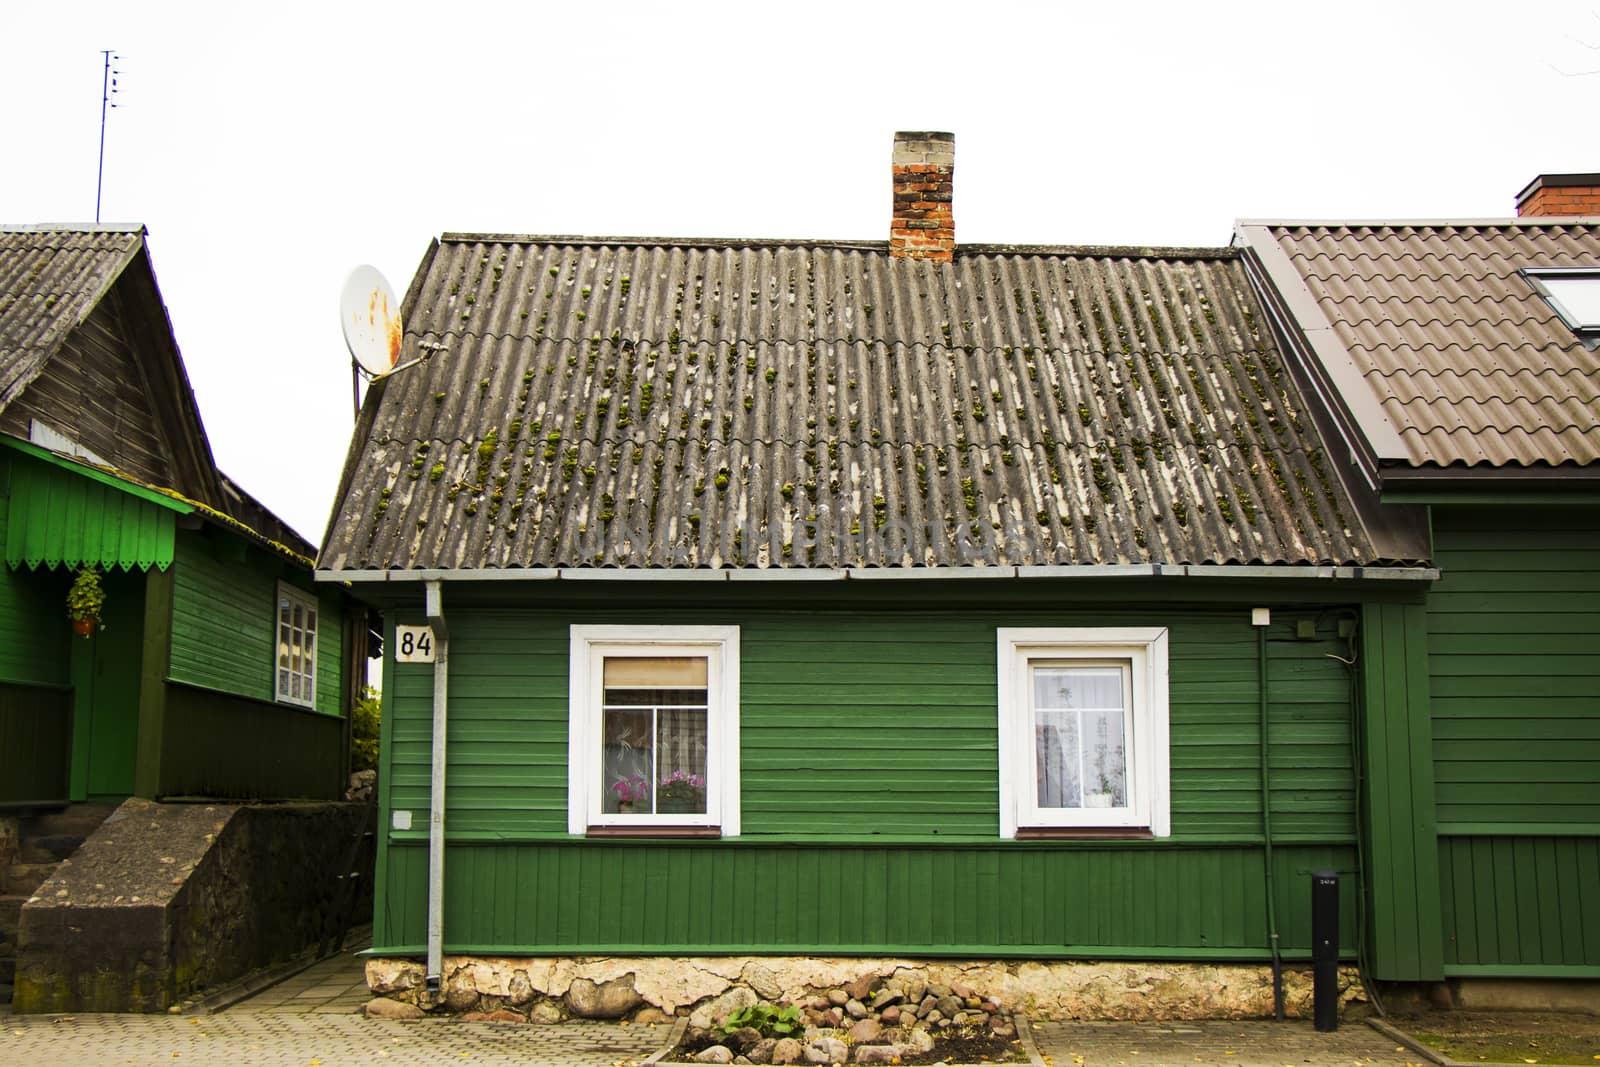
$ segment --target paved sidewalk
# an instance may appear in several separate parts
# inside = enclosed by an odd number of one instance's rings
[[[1316,1032],[1310,1019],[1279,1022],[1258,1020],[1155,1023],[1047,1022],[1034,1024],[1033,1036],[1042,1056],[1057,1067],[1136,1067],[1216,1065],[1223,1067],[1298,1067],[1303,1064],[1360,1067],[1399,1067],[1426,1062],[1362,1022],[1345,1022],[1331,1035]]]
[[[373,997],[366,984],[364,961],[350,949],[343,953],[320,962],[226,1009],[235,1013],[282,1012],[294,1013],[355,1014]]]
[[[232,1011],[210,1016],[92,1015],[69,1016],[0,1016],[0,1067],[182,1067],[186,1064],[225,1067],[438,1067],[442,1064],[471,1064],[486,1067],[605,1067],[642,1060],[663,1042],[666,1029],[595,1023],[575,1023],[541,1026],[427,1020],[403,1023],[313,1011],[304,1013]]]

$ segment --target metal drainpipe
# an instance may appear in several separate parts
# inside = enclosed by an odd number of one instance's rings
[[[447,720],[448,630],[443,612],[442,581],[430,580],[425,583],[426,617],[432,633],[435,650],[433,681],[432,738],[430,785],[429,858],[426,981],[427,989],[437,990],[441,983],[444,901],[446,739]]]
[[[1281,960],[1279,948],[1279,934],[1276,920],[1274,862],[1270,807],[1270,787],[1269,714],[1266,625],[1257,625],[1259,714],[1260,718],[1261,785],[1262,816],[1264,840],[1264,863],[1267,922],[1272,965],[1274,1012],[1276,1020],[1282,1021],[1285,1017]]]

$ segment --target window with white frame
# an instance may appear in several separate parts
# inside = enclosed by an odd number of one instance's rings
[[[318,609],[315,597],[281,581],[277,586],[276,697],[278,701],[308,707],[315,707]]]
[[[570,833],[696,831],[733,836],[739,832],[739,632],[737,627],[653,626],[606,626],[571,627],[569,705],[569,829]]]
[[[1008,838],[1066,832],[1170,834],[1167,677],[1167,632],[1165,628],[999,628],[998,669],[1001,836]]]

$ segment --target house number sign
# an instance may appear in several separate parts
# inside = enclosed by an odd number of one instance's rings
[[[395,637],[395,661],[399,663],[435,663],[435,654],[434,639],[431,627],[425,626],[397,625]]]

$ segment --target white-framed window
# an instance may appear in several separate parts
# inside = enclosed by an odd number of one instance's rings
[[[732,836],[739,834],[739,629],[735,626],[662,626],[574,625],[570,631],[569,734],[569,833],[584,834],[597,829],[649,832],[674,828],[702,829]]]
[[[278,582],[276,599],[276,672],[275,692],[277,701],[314,708],[316,699],[316,667],[318,612],[317,601],[312,595],[286,583]]]
[[[1001,837],[1012,838],[1035,831],[1147,832],[1159,838],[1170,834],[1170,764],[1168,750],[1168,676],[1166,628],[998,628],[999,757]]]

